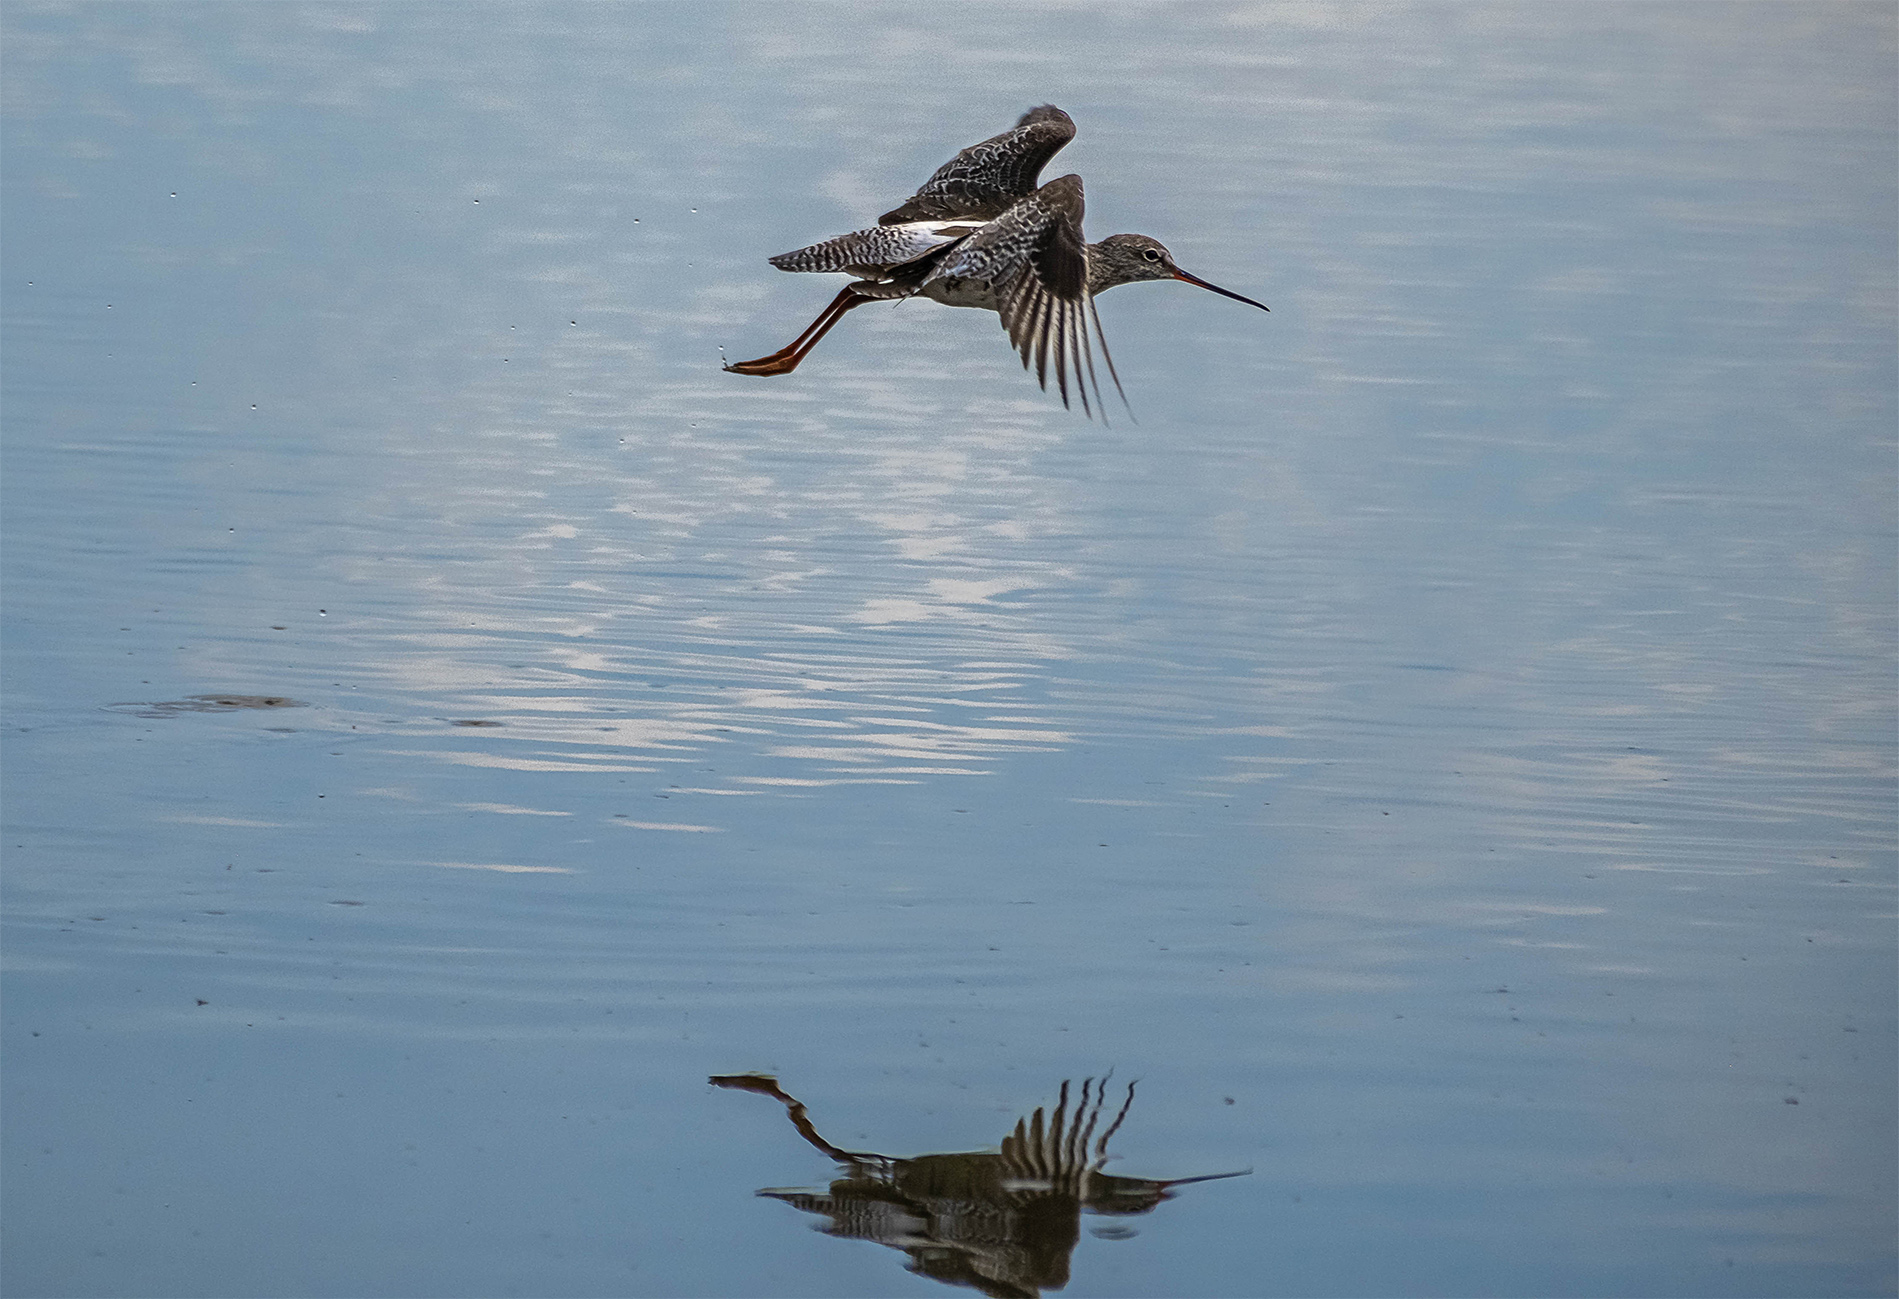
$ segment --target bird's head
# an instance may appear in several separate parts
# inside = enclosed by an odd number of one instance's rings
[[[1089,246],[1089,285],[1091,294],[1124,284],[1146,281],[1170,279],[1180,280],[1268,311],[1263,304],[1205,281],[1181,269],[1165,245],[1150,236],[1129,233],[1112,235]]]

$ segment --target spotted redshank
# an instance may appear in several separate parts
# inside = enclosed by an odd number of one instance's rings
[[[755,360],[725,365],[733,373],[765,376],[790,373],[847,311],[866,303],[922,296],[947,305],[996,311],[1026,369],[1032,364],[1045,391],[1051,358],[1064,407],[1068,407],[1070,375],[1085,413],[1103,408],[1089,340],[1090,324],[1118,393],[1122,390],[1092,301],[1095,295],[1125,283],[1177,279],[1268,311],[1264,305],[1182,271],[1164,244],[1143,234],[1118,234],[1091,245],[1082,239],[1083,187],[1080,176],[1068,175],[1036,187],[1043,165],[1076,134],[1071,117],[1051,104],[1027,112],[1013,129],[960,151],[905,203],[880,217],[878,225],[770,258],[775,268],[797,272],[845,272],[855,277],[804,332],[781,350]]]

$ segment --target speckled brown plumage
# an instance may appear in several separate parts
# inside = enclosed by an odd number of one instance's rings
[[[890,226],[914,221],[971,218],[986,220],[999,216],[1017,201],[1034,192],[1042,168],[1077,132],[1071,117],[1051,104],[1030,109],[1011,130],[964,149],[942,167],[905,203],[880,217],[879,225]]]
[[[1093,362],[1095,343],[1124,405],[1126,401],[1094,309],[1094,295],[1121,284],[1172,277],[1265,309],[1263,305],[1188,274],[1175,265],[1166,247],[1148,236],[1123,234],[1089,245],[1083,237],[1084,195],[1080,176],[1068,175],[1036,188],[1034,183],[1046,161],[1075,135],[1074,123],[1059,108],[1047,104],[1029,111],[1012,130],[964,149],[900,207],[884,215],[879,224],[770,258],[778,269],[800,272],[844,272],[856,277],[797,339],[769,356],[725,366],[731,372],[761,376],[789,374],[845,313],[868,302],[922,296],[947,305],[996,311],[1015,349],[1046,391],[1052,361],[1057,390],[1066,408],[1073,393],[1088,414],[1106,416]]]

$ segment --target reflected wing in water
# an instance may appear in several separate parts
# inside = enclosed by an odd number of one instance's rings
[[[907,1254],[911,1272],[994,1296],[1035,1296],[1067,1285],[1082,1212],[1127,1216],[1150,1212],[1183,1183],[1245,1174],[1241,1172],[1165,1181],[1104,1175],[1108,1142],[1127,1118],[1135,1091],[1132,1083],[1110,1121],[1102,1127],[1107,1080],[1085,1079],[1071,1112],[1071,1083],[1063,1082],[1053,1112],[1039,1107],[1005,1136],[999,1151],[928,1154],[908,1158],[840,1150],[817,1133],[804,1106],[765,1074],[713,1076],[713,1085],[769,1096],[783,1103],[800,1136],[844,1165],[844,1174],[824,1189],[768,1189],[757,1192],[826,1219],[820,1230],[835,1236],[875,1241]]]

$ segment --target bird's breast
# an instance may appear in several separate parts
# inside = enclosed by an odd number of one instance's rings
[[[920,291],[921,295],[944,305],[994,311],[998,309],[997,300],[992,286],[983,281],[961,277],[947,277],[927,282]]]

